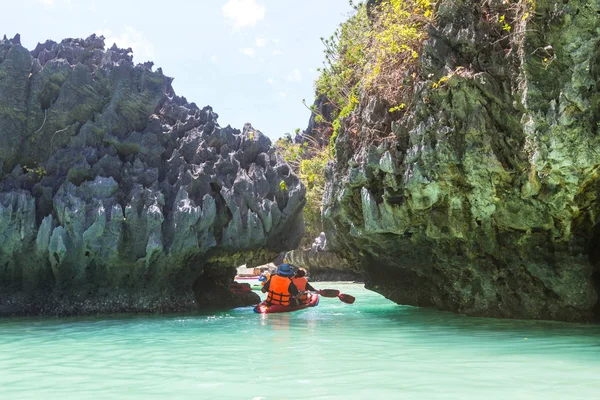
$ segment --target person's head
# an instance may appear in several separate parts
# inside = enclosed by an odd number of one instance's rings
[[[294,275],[294,273],[290,265],[286,263],[287,264],[282,264],[278,267],[277,272],[278,275],[286,277],[290,277]]]
[[[299,278],[304,277],[308,274],[307,273],[306,269],[302,268],[298,268],[295,274],[295,277]]]

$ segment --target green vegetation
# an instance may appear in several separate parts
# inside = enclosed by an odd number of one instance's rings
[[[337,29],[331,38],[321,40],[325,46],[325,62],[315,86],[317,97],[324,95],[333,107],[333,115],[327,117],[320,115],[315,105],[308,108],[315,114],[316,128],[308,135],[304,135],[303,143],[295,143],[289,135],[274,144],[307,188],[305,212],[306,232],[300,247],[308,247],[322,230],[321,211],[322,200],[325,184],[324,168],[334,151],[335,141],[342,128],[343,118],[349,117],[359,104],[361,95],[375,95],[387,102],[391,111],[404,111],[412,90],[418,65],[418,56],[426,36],[423,27],[434,17],[430,0],[386,0],[368,8],[364,3],[351,3],[354,9],[353,15]],[[329,145],[321,147],[311,134],[329,141]],[[358,132],[355,125],[352,131]]]
[[[524,36],[525,22],[529,21],[535,14],[537,5],[535,0],[496,0],[494,1],[482,2],[481,7],[482,16],[485,21],[489,23],[492,28],[492,34],[494,42],[499,42],[499,38],[508,39],[506,50],[507,57],[512,52],[513,48],[521,47]]]
[[[325,184],[325,178],[324,174],[326,163],[330,158],[328,149],[319,147],[317,142],[311,136],[305,135],[303,144],[296,143],[288,136],[278,140],[275,144],[275,146],[302,181],[306,188],[306,204],[304,208],[304,215],[306,227],[305,234],[299,247],[309,247],[313,241],[322,231],[321,212],[322,200]]]
[[[427,36],[426,26],[434,23],[434,4],[429,0],[381,0],[367,3],[350,1],[354,11],[329,38],[321,38],[324,45],[325,61],[315,85],[317,101],[309,107],[303,99],[303,104],[313,112],[316,124],[301,143],[294,143],[290,135],[275,144],[307,188],[307,203],[304,211],[307,230],[302,246],[309,245],[322,230],[321,205],[325,183],[324,172],[326,163],[335,153],[335,141],[343,128],[348,133],[353,141],[361,132],[359,116],[353,113],[363,99],[368,96],[374,96],[386,103],[389,112],[399,118],[412,107],[415,83],[429,81],[432,89],[444,90],[453,76],[465,76],[470,72],[462,66],[456,66],[454,70],[441,77],[420,76],[420,55]],[[475,12],[480,13],[483,22],[487,24],[494,41],[503,40],[509,48],[519,46],[523,36],[524,23],[535,13],[536,0],[494,0],[483,3]],[[544,65],[552,63],[551,45],[538,50]],[[315,137],[322,143],[328,141],[329,146],[320,147]],[[321,114],[319,110],[327,110],[327,115]],[[426,96],[423,101],[430,101]]]
[[[304,209],[304,215],[306,227],[305,236],[308,246],[323,231],[322,220],[321,222],[322,201],[325,185],[325,167],[330,158],[329,153],[327,149],[322,149],[311,158],[302,160],[300,167],[300,178],[306,187],[306,205]]]
[[[27,173],[31,173],[35,174],[36,178],[37,181],[41,180],[47,173],[46,169],[42,166],[38,165],[34,163],[32,166],[27,165],[23,166],[23,170]]]
[[[353,15],[337,29],[329,39],[321,38],[325,48],[325,62],[315,86],[317,95],[325,95],[334,107],[335,111],[331,125],[330,147],[333,148],[342,123],[341,119],[349,116],[359,103],[359,89],[361,94],[374,95],[386,101],[394,111],[405,110],[413,89],[413,83],[417,77],[418,55],[427,36],[423,27],[433,19],[433,8],[430,0],[386,0],[368,9],[365,3],[351,3],[355,11]]]
[[[290,136],[285,137],[280,139],[275,142],[275,146],[286,162],[291,166],[293,171],[298,175],[299,174],[300,164],[303,158],[304,158],[306,146],[299,144],[293,142]]]

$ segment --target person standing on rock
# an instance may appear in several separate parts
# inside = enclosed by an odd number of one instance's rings
[[[286,306],[295,305],[291,302],[297,303],[295,297],[299,294],[299,290],[292,281],[292,277],[294,276],[294,272],[289,264],[281,264],[277,270],[277,274],[272,276],[264,285],[262,288],[262,293],[268,293],[267,300],[266,298],[267,305],[279,305]]]
[[[317,290],[308,283],[307,273],[306,269],[302,268],[298,268],[293,278],[291,279],[297,288],[300,294],[298,300],[300,304],[305,304],[309,302],[308,291],[316,292]]]

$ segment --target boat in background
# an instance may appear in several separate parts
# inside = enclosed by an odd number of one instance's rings
[[[253,268],[248,268],[244,265],[237,268],[237,274],[235,277],[234,281],[238,283],[247,283],[251,286],[253,290],[262,290],[262,282],[258,280],[262,273],[267,271],[273,273],[277,268],[274,264],[270,263],[268,264]]]

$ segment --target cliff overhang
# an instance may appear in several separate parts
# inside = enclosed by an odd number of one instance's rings
[[[434,22],[426,27],[428,38],[420,55],[413,96],[402,111],[393,110],[393,105],[363,91],[357,109],[343,120],[335,145],[335,161],[328,170],[323,216],[325,231],[331,248],[348,259],[354,268],[363,268],[368,287],[401,304],[435,307],[471,315],[516,318],[588,321],[598,315],[599,268],[598,257],[599,174],[600,60],[598,4],[584,1],[488,2],[442,0],[436,4]],[[512,11],[512,20],[503,17]]]
[[[59,43],[48,41],[29,51],[20,44],[20,37],[0,40],[0,231],[3,243],[0,252],[0,314],[78,314],[82,313],[180,311],[194,309],[197,304],[231,306],[259,300],[253,296],[241,301],[226,290],[234,266],[267,262],[281,252],[295,248],[303,233],[304,186],[272,146],[268,138],[248,124],[241,130],[220,126],[211,107],[200,108],[174,93],[170,79],[150,63],[133,64],[130,49],[105,48],[103,38],[93,35],[85,39],[66,39]]]

